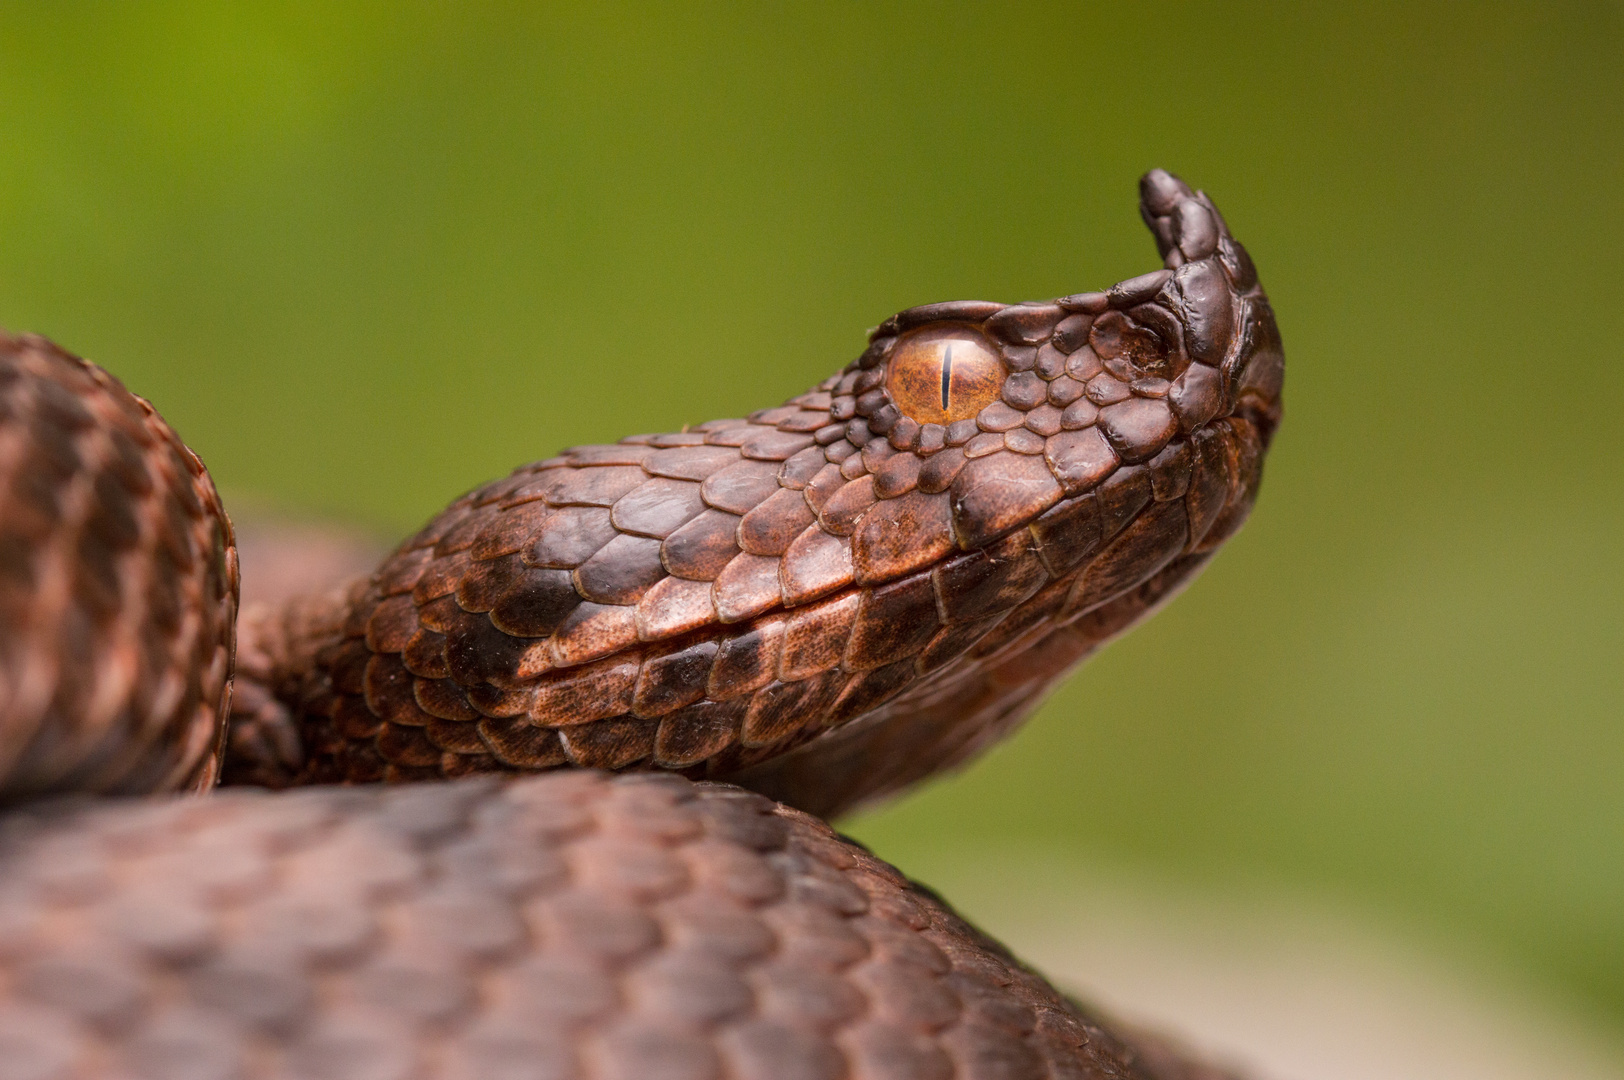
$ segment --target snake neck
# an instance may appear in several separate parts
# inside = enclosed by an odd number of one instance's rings
[[[222,783],[282,788],[294,782],[306,762],[304,744],[299,731],[300,702],[309,696],[312,682],[319,679],[319,662],[324,650],[343,640],[343,624],[355,590],[366,586],[364,578],[345,586],[273,602],[263,601],[246,605],[239,616],[235,681]]]

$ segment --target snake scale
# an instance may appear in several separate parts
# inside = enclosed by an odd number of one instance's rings
[[[234,533],[204,466],[149,406],[100,369],[37,337],[0,337],[0,841],[0,1080],[252,1080],[860,1078],[1211,1078],[1227,1075],[1071,1002],[934,897],[821,821],[959,764],[1014,728],[1066,671],[1174,595],[1246,519],[1280,412],[1283,355],[1270,307],[1248,257],[1206,196],[1159,170],[1141,179],[1141,207],[1165,266],[1102,291],[1041,303],[952,302],[908,309],[881,323],[856,361],[781,407],[609,445],[574,447],[463,496],[353,585],[238,612]]]

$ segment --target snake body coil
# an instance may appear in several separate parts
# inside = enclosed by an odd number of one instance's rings
[[[234,781],[271,785],[429,781],[149,802],[33,802],[0,819],[0,1080],[94,1077],[1123,1077],[1216,1077],[1143,1035],[1107,1030],[888,866],[817,821],[959,763],[1013,728],[1066,670],[1174,594],[1246,518],[1278,415],[1283,360],[1272,314],[1249,261],[1205,196],[1159,171],[1142,180],[1142,206],[1166,267],[1101,292],[1040,304],[949,303],[911,309],[884,322],[849,367],[779,408],[607,446],[576,447],[464,496],[348,590],[245,615],[229,752],[223,732],[237,588],[232,534],[205,472],[149,408],[97,369],[35,338],[0,341],[0,600],[0,793],[167,791]]]
[[[36,337],[13,339],[0,334],[0,793],[11,798],[53,791],[116,793],[209,788],[215,780],[223,738],[237,603],[237,570],[231,527],[203,465],[152,408],[100,369]]]

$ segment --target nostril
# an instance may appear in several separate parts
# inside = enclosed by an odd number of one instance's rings
[[[1177,373],[1173,371],[1172,350],[1155,329],[1139,322],[1120,312],[1111,311],[1096,320],[1091,331],[1090,342],[1094,352],[1111,372],[1125,382],[1141,377],[1173,378]]]

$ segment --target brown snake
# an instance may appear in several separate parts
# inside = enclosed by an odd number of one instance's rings
[[[782,407],[607,446],[576,447],[464,495],[352,587],[246,611],[239,628],[234,535],[206,471],[153,410],[102,371],[37,337],[0,338],[0,794],[11,806],[0,820],[0,1080],[331,1078],[1127,1078],[1166,1080],[1224,1075],[1071,1003],[935,898],[819,821],[959,764],[1013,729],[1067,670],[1175,594],[1248,516],[1280,409],[1283,358],[1272,314],[1249,260],[1206,197],[1159,170],[1141,180],[1142,209],[1166,268],[1047,304],[948,303],[908,309],[878,326],[858,360]],[[204,798],[94,799],[213,788],[217,780],[293,791],[229,788]]]

